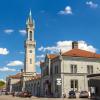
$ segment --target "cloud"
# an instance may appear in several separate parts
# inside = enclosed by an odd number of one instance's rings
[[[8,66],[23,66],[23,62],[18,60],[14,61],[10,61],[7,65]]]
[[[6,67],[2,67],[1,69],[0,67],[0,72],[15,72],[17,70]]]
[[[40,66],[40,61],[38,61],[34,64],[37,66]]]
[[[37,49],[40,51],[41,51],[45,48],[42,46],[39,48]]]
[[[40,59],[45,57],[46,56],[42,54],[42,55],[37,56],[37,58],[41,58]]]
[[[66,6],[64,10],[59,11],[58,15],[59,14],[64,15],[69,15],[67,14],[71,15],[73,12],[72,13],[72,8],[70,6]]]
[[[20,51],[19,54],[24,54],[26,52]]]
[[[57,45],[45,47],[41,46],[42,47],[38,48],[38,50],[44,52],[48,51],[50,53],[57,53],[61,50],[63,52],[65,52],[72,49],[72,41],[59,41],[55,44]],[[86,50],[87,51],[96,52],[97,49],[92,46],[93,45],[88,45],[85,41],[81,40],[82,41],[78,41],[79,45],[79,49]]]
[[[86,4],[87,5],[92,8],[97,8],[98,6],[99,5],[91,1],[87,1]]]
[[[9,54],[9,50],[8,52],[7,48],[0,48],[0,55],[5,55]]]
[[[14,32],[14,30],[12,29],[6,29],[3,31],[7,34],[10,34]]]
[[[19,33],[24,36],[26,35],[26,30],[19,30]]]

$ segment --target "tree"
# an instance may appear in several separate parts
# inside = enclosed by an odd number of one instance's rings
[[[4,81],[0,81],[0,89],[5,87],[5,82]]]

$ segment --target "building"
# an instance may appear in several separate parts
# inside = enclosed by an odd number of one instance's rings
[[[84,90],[89,91],[87,75],[100,73],[100,54],[98,54],[91,52],[79,49],[78,46],[78,42],[76,41],[72,42],[72,49],[68,51],[64,52],[61,52],[60,50],[59,54],[46,54],[44,61],[45,62],[40,62],[41,74],[41,75],[36,73],[35,66],[35,49],[36,43],[34,38],[34,34],[35,24],[33,20],[32,19],[32,15],[30,11],[29,17],[26,23],[27,39],[26,37],[25,46],[25,56],[24,69],[20,72],[22,73],[11,76],[7,77],[7,88],[9,92],[29,91],[35,96],[52,97],[63,97],[63,95],[66,95],[68,98],[68,95],[69,91],[73,90],[77,93]]]
[[[21,73],[17,73],[16,75],[8,76],[6,79],[6,87],[7,91],[11,92],[10,93],[16,90],[19,91],[21,91],[21,88],[18,83],[20,82],[21,77]],[[15,86],[16,83],[16,88],[14,88]],[[20,83],[20,85],[21,85],[21,84]]]
[[[78,49],[78,44],[77,42],[73,42],[72,45],[72,50],[63,53],[55,54],[47,54],[45,57],[44,62],[41,62],[40,67],[41,65],[41,95],[46,96],[53,95],[53,97],[62,97],[65,93],[68,98],[68,95],[69,91],[73,90],[77,92],[77,93],[84,90],[89,91],[88,84],[88,80],[87,75],[96,73],[100,73],[100,55],[98,54],[83,50]],[[56,81],[60,79],[61,80],[61,84],[59,85]]]

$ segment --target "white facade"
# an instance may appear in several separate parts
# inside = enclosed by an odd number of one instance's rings
[[[69,91],[74,89],[76,91],[81,92],[79,91],[84,91],[84,90],[88,91],[88,82],[87,75],[89,74],[87,70],[88,70],[87,66],[93,66],[93,73],[90,74],[99,73],[100,73],[100,58],[99,60],[95,59],[84,58],[78,57],[80,58],[74,57],[64,57],[64,59],[62,61],[61,73],[63,73],[61,77],[62,79],[62,85],[64,94],[67,94],[67,96]],[[77,80],[78,82],[78,89],[74,87],[75,88],[71,88],[71,80]],[[76,65],[77,67],[77,72],[75,73],[71,73],[71,65]]]

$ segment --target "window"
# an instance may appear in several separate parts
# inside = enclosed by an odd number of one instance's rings
[[[71,80],[71,88],[74,88],[74,82],[75,81]]]
[[[78,91],[78,80],[71,80],[70,83],[70,88],[76,91],[77,89]]]
[[[49,75],[49,67],[47,65],[45,69],[43,69],[43,76]]]
[[[77,65],[71,65],[71,73],[77,73]]]
[[[87,73],[89,74],[93,74],[93,66],[91,65],[87,65]]]
[[[75,88],[78,88],[78,80],[75,80]]]
[[[30,31],[30,40],[32,40],[32,31]]]
[[[32,50],[31,50],[28,52],[32,53]]]
[[[32,59],[30,57],[30,64],[32,64]]]
[[[55,74],[58,74],[58,66],[56,64],[55,69]]]

